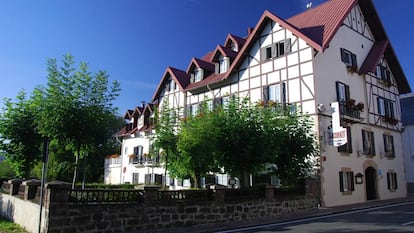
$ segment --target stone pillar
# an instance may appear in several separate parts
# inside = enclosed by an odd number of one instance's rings
[[[7,182],[10,184],[10,193],[8,194],[13,195],[17,195],[19,191],[19,186],[21,185],[22,181],[22,179],[16,178],[14,179],[12,179]]]
[[[69,192],[71,185],[72,184],[60,181],[54,181],[52,182],[46,183],[45,188],[45,208],[50,210],[56,207],[62,208],[60,207],[67,207],[68,204]]]
[[[321,197],[320,190],[320,179],[318,178],[311,178],[306,180],[305,189],[305,193],[306,197],[319,199]]]
[[[268,201],[272,201],[274,198],[274,194],[275,186],[271,185],[266,185],[265,190],[265,199]]]
[[[210,189],[213,189],[214,193],[213,195],[215,203],[216,202],[224,202],[225,200],[225,187],[224,187],[220,185],[212,185],[211,184]]]
[[[34,199],[36,195],[37,189],[41,184],[41,181],[36,179],[30,179],[32,180],[27,180],[22,183],[25,187],[24,196],[24,200],[27,200]]]
[[[71,185],[72,184],[60,181],[54,181],[45,184],[44,207],[45,207],[46,215],[44,220],[45,232],[63,232],[61,231],[57,231],[65,227],[62,223],[68,219],[68,205],[69,193]],[[64,232],[75,232],[70,230]]]
[[[160,189],[160,186],[148,185],[149,186],[144,186],[144,203],[150,205],[156,203],[158,200],[158,193]]]

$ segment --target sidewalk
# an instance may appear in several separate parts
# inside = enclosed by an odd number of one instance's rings
[[[277,218],[273,217],[269,218],[263,218],[247,221],[239,221],[226,223],[208,224],[184,228],[176,229],[171,229],[159,231],[154,231],[154,233],[177,233],[181,232],[202,233],[208,233],[227,230],[245,227],[283,222],[296,220],[314,217],[327,215],[341,213],[349,211],[359,210],[395,204],[410,202],[414,202],[414,194],[409,194],[407,197],[403,198],[383,200],[375,200],[362,203],[355,204],[330,207],[322,207],[315,211],[304,214],[295,214],[287,216],[282,216]]]

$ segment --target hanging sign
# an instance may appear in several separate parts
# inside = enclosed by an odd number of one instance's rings
[[[347,143],[347,129],[341,126],[340,121],[340,119],[339,102],[333,102],[332,104],[331,102],[332,120],[332,124],[333,142],[333,146],[338,147],[343,145]]]

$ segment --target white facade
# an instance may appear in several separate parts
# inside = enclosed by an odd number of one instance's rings
[[[409,193],[414,193],[414,143],[413,145],[414,137],[414,96],[412,93],[411,95],[407,95],[401,98],[401,102],[403,114],[403,123],[404,127],[403,136],[403,147],[405,162],[406,175],[407,183],[407,188]]]
[[[321,43],[299,29],[304,22],[295,18],[288,23],[269,12],[265,12],[257,25],[244,40],[230,34],[226,39],[225,46],[218,46],[215,51],[201,59],[193,58],[186,72],[168,67],[153,98],[153,102],[159,105],[159,110],[165,104],[180,110],[179,117],[192,112],[204,101],[218,102],[222,104],[234,95],[241,97],[249,97],[252,102],[272,100],[277,102],[294,106],[314,119],[315,132],[318,137],[321,150],[320,157],[320,168],[322,205],[329,206],[357,203],[369,200],[404,197],[407,193],[403,157],[401,113],[399,98],[400,90],[407,93],[410,89],[392,50],[382,29],[378,29],[379,19],[368,25],[364,12],[370,9],[372,2],[368,0],[361,0],[361,5],[355,0],[333,0],[319,6],[338,10],[338,12],[321,11],[327,14],[344,14],[343,21],[338,21],[332,29],[332,36],[324,35]],[[340,148],[330,145],[332,122],[330,103],[340,101],[341,115],[341,125],[348,130],[348,144]],[[149,143],[144,139],[124,138],[123,150],[130,150],[133,145]],[[317,10],[313,9],[298,17],[307,17]],[[132,175],[127,169],[123,182]],[[335,5],[343,4],[342,9]],[[124,158],[130,152],[124,152]],[[131,168],[131,172],[140,172]]]

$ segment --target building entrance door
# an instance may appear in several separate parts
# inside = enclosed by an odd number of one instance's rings
[[[376,181],[376,170],[372,167],[367,167],[365,171],[365,178],[366,190],[366,194],[367,200],[373,200],[377,199],[377,195],[376,186],[377,188]]]

